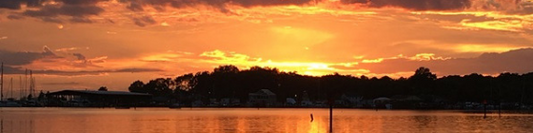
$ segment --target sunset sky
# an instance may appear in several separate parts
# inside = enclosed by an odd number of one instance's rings
[[[219,65],[232,64],[244,69],[254,66],[276,67],[283,71],[295,71],[300,74],[318,76],[337,72],[341,74],[375,76],[408,77],[420,66],[428,67],[439,76],[478,73],[488,75],[496,75],[503,72],[524,73],[533,71],[533,2],[527,0],[259,0],[0,0],[0,61],[4,63],[5,75],[4,88],[9,88],[11,77],[16,91],[19,87],[19,78],[24,79],[25,69],[31,69],[36,77],[36,89],[47,91],[67,89],[87,89],[94,90],[101,86],[106,86],[112,90],[125,90],[135,80],[147,81],[159,77],[175,77],[183,74],[201,71],[211,71]]]

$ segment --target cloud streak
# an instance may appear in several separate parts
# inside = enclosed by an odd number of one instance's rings
[[[349,4],[359,4],[364,5],[370,7],[378,8],[389,7],[395,7],[418,11],[435,10],[460,10],[469,8],[471,5],[471,1],[469,0],[421,0],[423,1],[415,0],[341,0],[342,3]]]
[[[523,73],[530,72],[533,65],[529,60],[533,60],[533,48],[523,48],[501,53],[485,53],[477,57],[471,58],[455,58],[441,59],[429,58],[429,60],[415,60],[408,58],[397,58],[385,59],[378,63],[361,63],[353,68],[367,68],[371,73],[382,74],[410,71],[418,67],[423,66],[428,67],[442,75],[467,74],[473,73],[494,74],[504,72],[510,72]]]
[[[131,73],[150,72],[161,72],[164,70],[152,68],[124,68],[122,69],[112,69],[96,70],[76,71],[71,71],[51,70],[33,70],[33,73],[36,74],[54,75],[65,76],[70,76],[89,75],[100,75],[108,73]],[[21,74],[23,73],[19,73],[17,74]]]
[[[523,48],[500,53],[484,53],[479,56],[471,58],[456,58],[436,56],[434,53],[423,53],[412,56],[405,56],[401,55],[396,57],[372,59],[368,59],[360,58],[352,62],[327,63],[325,62],[288,62],[264,61],[259,58],[253,58],[246,55],[230,52],[229,53],[218,50],[205,52],[201,54],[199,58],[203,58],[203,62],[221,65],[226,64],[231,64],[246,68],[253,66],[261,66],[276,67],[282,70],[293,71],[297,71],[302,74],[315,75],[322,75],[337,72],[345,74],[362,75],[397,75],[402,72],[410,72],[421,66],[428,67],[442,75],[468,74],[472,73],[495,74],[505,72],[525,73],[530,72],[533,67],[533,54],[533,48]],[[398,75],[400,76],[409,76],[407,75]]]
[[[70,85],[79,85],[82,83],[76,82],[47,82],[45,83],[41,83],[41,85],[46,85],[55,86]]]
[[[34,74],[53,75],[62,76],[74,76],[95,75],[100,75],[108,73],[131,73],[152,72],[160,72],[164,71],[162,69],[150,68],[123,68],[121,69],[112,69],[92,70],[81,70],[77,71],[67,70],[32,70],[33,75]],[[22,68],[18,67],[4,66],[4,70],[5,74],[25,74],[26,70]]]

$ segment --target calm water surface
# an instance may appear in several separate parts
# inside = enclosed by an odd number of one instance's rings
[[[206,109],[186,108],[178,109],[156,108],[119,109],[75,108],[0,108],[0,133],[323,133],[328,132],[329,126],[328,109]],[[483,119],[483,114],[472,114],[453,111],[400,111],[335,109],[334,114],[334,132],[344,133],[365,132],[371,133],[418,132],[463,132],[467,133],[476,132],[507,132],[511,133],[524,132],[533,132],[533,114],[502,114],[500,118],[497,114],[489,114],[488,119]],[[310,113],[312,113],[315,121],[311,122]]]

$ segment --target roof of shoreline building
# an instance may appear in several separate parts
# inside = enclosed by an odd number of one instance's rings
[[[249,93],[249,95],[260,95],[264,94],[272,96],[273,96],[277,95],[268,89],[262,89],[254,93]]]
[[[102,91],[84,90],[60,90],[62,91],[58,91],[49,93],[49,95],[74,95],[85,94],[102,95],[115,95],[132,96],[151,96],[150,94],[140,93],[131,92],[123,91]]]

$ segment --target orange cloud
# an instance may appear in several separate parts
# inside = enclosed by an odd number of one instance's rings
[[[312,75],[317,76],[322,75],[331,74],[335,72],[356,73],[364,73],[368,71],[361,69],[355,69],[349,70],[339,69],[335,66],[352,66],[357,63],[337,63],[315,62],[302,62],[298,61],[288,62],[278,62],[270,60],[266,60],[266,61],[261,58],[253,58],[246,55],[236,53],[232,52],[227,53],[219,50],[203,52],[200,56],[205,57],[211,57],[202,61],[205,62],[216,64],[212,66],[215,66],[229,64],[236,65],[245,68],[249,68],[253,66],[270,67],[274,67],[279,69],[282,71],[295,71],[301,74]]]
[[[495,21],[491,21],[475,22],[471,22],[471,20],[466,19],[460,22],[462,26],[471,28],[476,29],[483,29],[494,30],[511,31],[515,32],[522,31],[524,28],[522,21],[517,20],[509,21],[500,21],[502,20]]]
[[[464,45],[459,45],[454,48],[457,52],[475,52],[479,53],[488,52],[496,52],[498,53],[505,52],[522,48],[526,48],[528,47],[518,46],[509,46],[501,45],[489,46],[478,44],[479,45],[471,44],[462,44]]]
[[[474,73],[490,74],[504,72],[514,72],[523,73],[531,71],[528,67],[533,67],[533,63],[530,63],[526,60],[531,60],[533,57],[533,49],[528,48],[526,49],[520,49],[508,51],[500,53],[483,53],[482,55],[472,58],[449,58],[437,59],[431,54],[422,54],[423,60],[413,60],[413,58],[419,58],[420,56],[398,58],[394,59],[386,59],[379,63],[361,63],[356,67],[363,68],[367,68],[370,74],[389,74],[409,71],[415,68],[422,66],[430,68],[439,74],[444,75],[454,75],[458,74],[460,75]],[[429,58],[425,57],[429,55]]]
[[[531,25],[533,24],[533,14],[507,14],[503,12],[493,11],[466,11],[458,11],[452,12],[434,11],[412,12],[413,14],[420,15],[432,15],[455,16],[468,16],[465,18],[461,19],[461,21],[457,23],[454,23],[443,25],[444,28],[456,29],[465,30],[493,30],[515,32],[524,32],[528,30],[532,30],[533,28]],[[479,18],[485,18],[481,19],[472,20],[473,17]],[[467,17],[471,15],[472,17]]]
[[[376,59],[366,59],[362,60],[362,63],[379,63],[383,61],[385,59],[383,58],[380,58]]]

